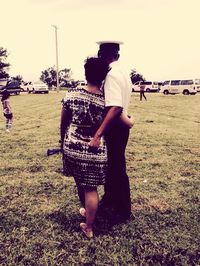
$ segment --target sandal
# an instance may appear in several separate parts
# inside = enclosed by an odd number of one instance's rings
[[[79,212],[81,216],[86,217],[86,212],[85,207],[84,209],[83,207],[79,209]]]
[[[93,238],[93,231],[92,230],[88,230],[87,227],[86,223],[80,223],[80,228],[81,228],[83,233],[85,234],[87,238]]]

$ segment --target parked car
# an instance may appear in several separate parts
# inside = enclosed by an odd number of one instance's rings
[[[195,82],[196,91],[199,92],[200,92],[200,79],[195,79],[194,83]]]
[[[87,82],[85,81],[79,81],[76,87],[79,88],[85,88],[87,86]]]
[[[138,92],[140,91],[140,87],[142,84],[145,88],[144,89],[145,92],[158,92],[159,90],[158,82],[146,81],[140,81],[136,82],[134,85],[133,83],[132,92]]]
[[[31,93],[33,90],[33,86],[32,82],[24,82],[21,86],[21,90],[25,92]]]
[[[41,83],[34,83],[32,86],[32,90],[31,92],[35,94],[44,93],[44,94],[48,94],[49,92],[48,86],[44,83],[40,82]]]
[[[5,86],[1,86],[0,90],[0,94],[2,94],[3,90],[5,90],[5,89],[11,94],[19,95],[21,91],[20,82],[18,81],[7,81],[7,84]]]
[[[158,82],[158,91],[160,91],[162,86],[163,86],[163,82]]]
[[[195,95],[197,92],[194,80],[190,79],[192,80],[171,80],[165,81],[161,87],[161,88],[160,92],[166,95],[171,94],[178,94],[191,95]]]

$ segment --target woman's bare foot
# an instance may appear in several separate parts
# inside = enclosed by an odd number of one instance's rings
[[[79,209],[79,214],[80,212],[81,216],[86,217],[86,212],[85,207],[84,209],[83,207]]]
[[[88,229],[86,223],[80,223],[80,228],[81,228],[83,233],[85,234],[87,238],[93,238],[93,233],[92,229]]]

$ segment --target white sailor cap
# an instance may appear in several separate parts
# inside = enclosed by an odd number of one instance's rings
[[[105,50],[109,51],[113,50],[118,51],[120,50],[120,45],[124,44],[123,43],[122,41],[106,40],[102,41],[95,42],[99,45],[99,49],[103,51],[107,51]]]

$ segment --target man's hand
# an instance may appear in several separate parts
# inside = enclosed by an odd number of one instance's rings
[[[101,141],[101,137],[97,136],[94,136],[88,144],[89,146],[98,148],[100,145]]]

